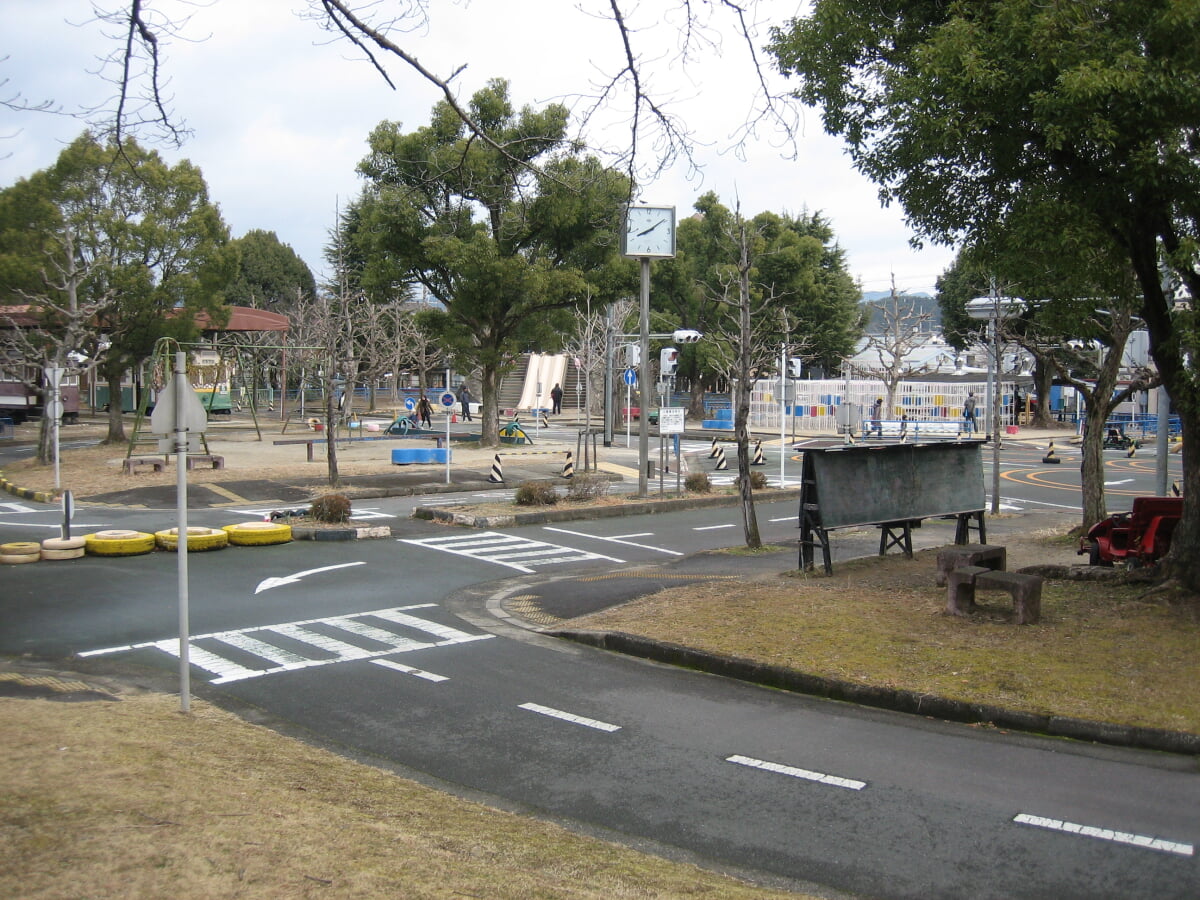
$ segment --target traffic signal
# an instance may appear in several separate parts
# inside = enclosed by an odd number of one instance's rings
[[[698,331],[687,329],[681,329],[673,332],[673,339],[678,343],[693,343],[697,342],[702,338],[702,334]]]
[[[801,377],[802,373],[802,359],[798,357],[790,357],[788,364],[788,374],[790,378],[796,379]]]
[[[678,350],[673,347],[664,347],[660,352],[660,378],[666,378],[675,374],[678,362]]]
[[[633,343],[625,344],[625,359],[627,368],[635,368],[640,364],[641,358],[641,349],[639,344]]]

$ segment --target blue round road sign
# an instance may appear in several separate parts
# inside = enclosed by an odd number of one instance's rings
[[[627,385],[633,385],[637,384],[637,373],[635,369],[627,368],[623,375],[623,382]]]

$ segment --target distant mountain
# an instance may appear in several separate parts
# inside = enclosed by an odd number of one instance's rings
[[[941,331],[941,313],[936,298],[924,292],[909,294],[899,293],[898,298],[904,309],[911,308],[913,316],[929,315],[922,323],[922,330],[937,333]],[[867,333],[881,333],[884,329],[882,315],[877,305],[871,312],[871,317],[866,326]],[[874,291],[864,293],[862,303],[884,303],[891,298],[891,291]]]

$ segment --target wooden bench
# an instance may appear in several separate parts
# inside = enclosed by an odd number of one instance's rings
[[[306,445],[307,461],[314,462],[314,452],[313,447],[315,442],[324,442],[324,438],[313,438],[311,439],[298,439],[276,440],[272,441],[274,445],[285,445],[302,444]]]
[[[123,460],[122,465],[123,472],[127,474],[133,474],[143,468],[149,468],[154,472],[162,472],[165,467],[165,461],[159,458],[147,457],[128,457]]]
[[[1010,594],[1014,607],[1014,624],[1036,624],[1040,619],[1040,603],[1043,580],[1040,576],[995,570],[981,566],[962,566],[951,571],[948,576],[947,599],[947,612],[953,615],[967,616],[975,607],[975,593],[979,590],[1005,590]]]
[[[997,545],[978,544],[974,545],[949,546],[939,549],[937,556],[937,566],[936,585],[945,586],[948,582],[948,575],[952,570],[962,567],[973,567],[982,566],[991,570],[1002,571],[1006,569],[1006,547]]]
[[[200,454],[198,455],[188,455],[186,459],[186,469],[190,470],[199,465],[208,465],[215,469],[224,469],[224,456],[208,454]]]

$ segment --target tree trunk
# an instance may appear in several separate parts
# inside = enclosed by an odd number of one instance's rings
[[[127,439],[123,427],[123,399],[121,389],[122,374],[108,377],[107,382],[109,398],[108,421],[108,430],[104,444],[116,444],[125,443]]]
[[[55,462],[55,450],[53,438],[54,421],[46,409],[47,404],[43,404],[43,413],[39,425],[37,452],[37,462],[42,465],[49,465]]]
[[[499,447],[498,396],[499,379],[496,368],[491,365],[485,365],[480,372],[481,388],[481,406],[480,410],[481,428],[480,445],[488,447]]]
[[[1103,451],[1104,429],[1108,412],[1107,404],[1096,402],[1094,396],[1087,405],[1085,417],[1085,429],[1082,442],[1081,487],[1083,510],[1081,526],[1085,533],[1091,526],[1107,517],[1104,483],[1104,464]]]
[[[326,371],[331,374],[326,378],[325,387],[325,431],[327,470],[328,483],[331,488],[338,488],[340,484],[336,444],[336,437],[339,420],[339,410],[337,405],[334,379],[331,377],[334,370],[332,365],[326,365]]]
[[[1035,356],[1035,369],[1034,374],[1036,402],[1034,406],[1034,415],[1031,421],[1031,426],[1039,428],[1051,428],[1054,424],[1050,407],[1050,399],[1054,372],[1053,367],[1044,362],[1040,356]]]

